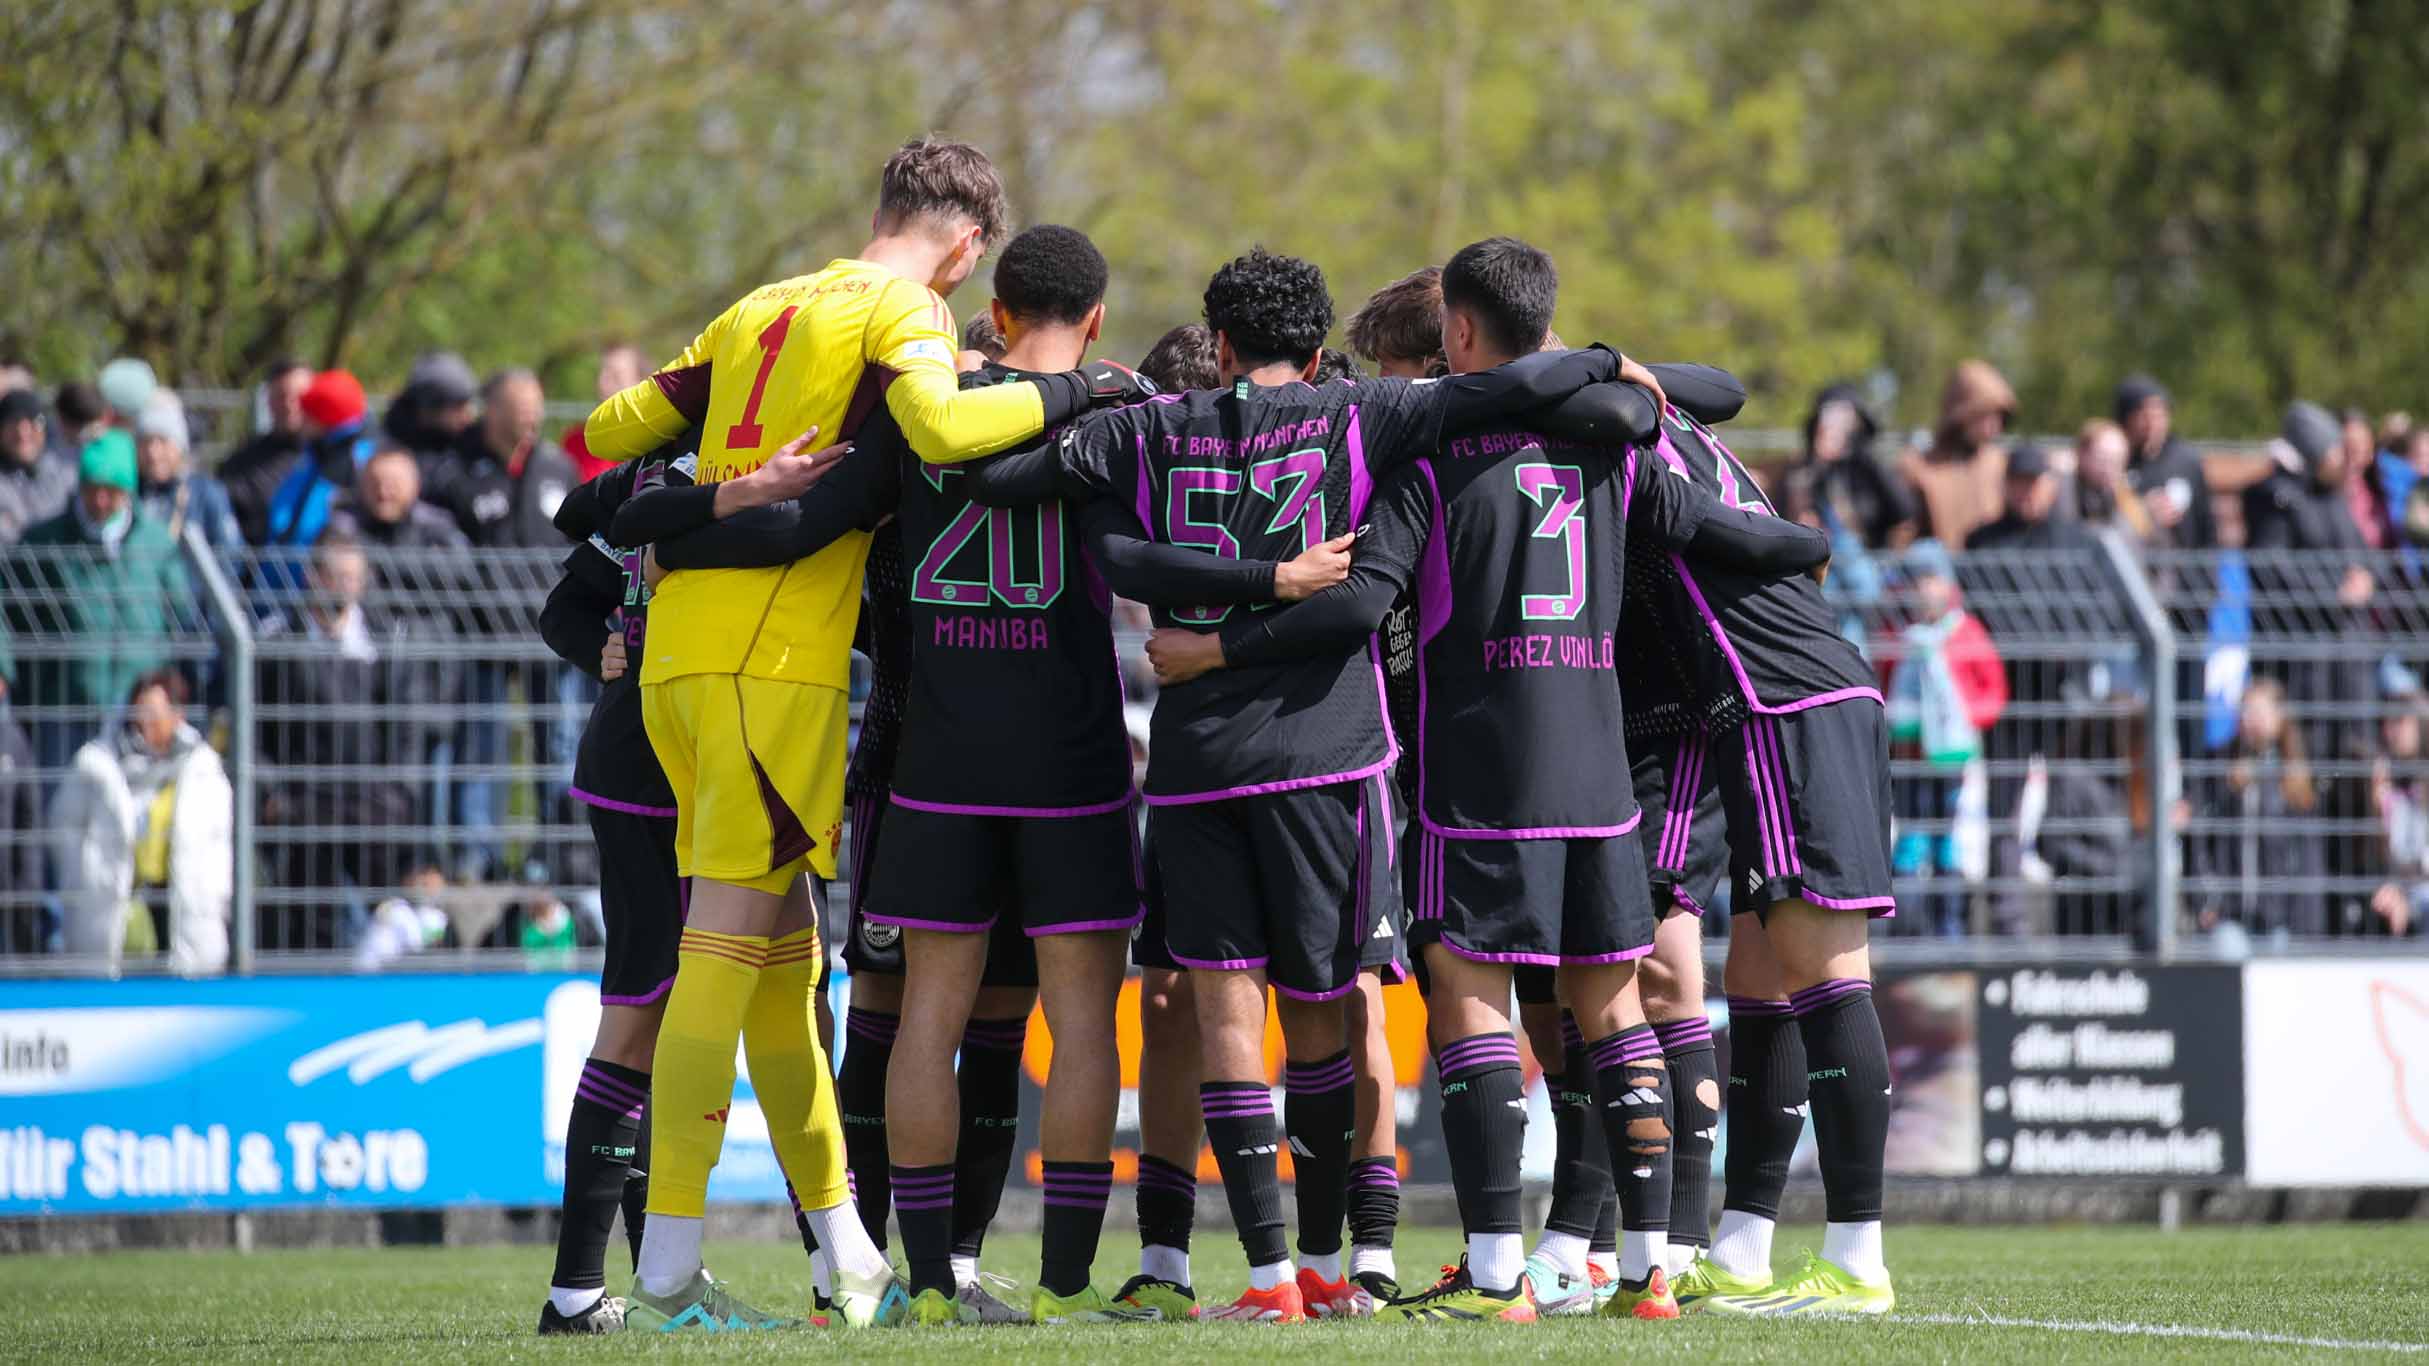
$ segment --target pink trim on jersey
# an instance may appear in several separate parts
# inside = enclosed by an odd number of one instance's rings
[[[1343,986],[1322,992],[1310,992],[1288,986],[1278,982],[1268,982],[1277,993],[1295,1000],[1320,1003],[1339,999],[1357,988],[1354,972],[1352,980]]]
[[[1604,954],[1590,955],[1566,955],[1519,952],[1491,953],[1475,951],[1461,947],[1445,935],[1435,940],[1455,955],[1469,961],[1502,964],[1557,967],[1570,964],[1583,965],[1606,964],[1634,960],[1650,954],[1655,946],[1649,943],[1641,947]]]
[[[1063,934],[1115,930],[1127,931],[1135,928],[1143,922],[1146,909],[1142,906],[1136,913],[1122,919],[1062,923],[1032,928],[1024,927],[1024,934],[1031,939]]]
[[[602,993],[598,998],[601,1005],[628,1006],[640,1006],[653,1003],[665,996],[675,982],[671,976],[646,993],[634,996],[624,996]]]
[[[942,803],[910,798],[897,792],[889,794],[890,804],[920,811],[943,814],[1038,819],[1065,819],[1108,814],[1128,808],[1136,798],[1135,792],[1113,801],[1075,807],[1039,808]]]
[[[1892,918],[1895,912],[1895,897],[1881,896],[1861,898],[1834,898],[1821,895],[1805,887],[1797,898],[1827,909],[1845,911],[1862,911],[1874,914],[1875,918]]]
[[[585,804],[601,809],[639,816],[666,819],[672,819],[678,817],[678,811],[671,807],[658,807],[627,802],[591,793],[577,787],[569,787],[567,791],[569,796]]]
[[[1427,832],[1443,839],[1460,840],[1521,840],[1609,838],[1628,834],[1639,827],[1643,815],[1641,807],[1623,823],[1610,826],[1544,827],[1504,829],[1462,828],[1442,826],[1421,810],[1420,821]]]
[[[979,933],[991,931],[995,923],[994,917],[979,923],[937,921],[891,915],[864,910],[861,918],[876,923],[945,933]]]
[[[1214,960],[1193,959],[1172,951],[1169,956],[1184,967],[1195,970],[1228,971],[1244,971],[1264,968],[1269,960],[1263,957],[1252,959]]]
[[[1288,779],[1205,792],[1177,794],[1145,794],[1145,802],[1151,806],[1196,804],[1239,797],[1267,795],[1341,783],[1361,781],[1389,770],[1398,757],[1397,743],[1389,743],[1387,726],[1387,754],[1379,761],[1353,771],[1295,779]]]

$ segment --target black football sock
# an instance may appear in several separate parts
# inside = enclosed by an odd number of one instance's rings
[[[569,1290],[599,1288],[605,1285],[605,1250],[622,1203],[650,1083],[648,1073],[589,1058],[578,1080],[565,1140],[565,1167],[558,1249],[551,1285]]]
[[[1469,1036],[1445,1045],[1435,1053],[1442,1105],[1442,1126],[1463,1227],[1469,1236],[1522,1233],[1521,1153],[1525,1121],[1523,1076],[1515,1036],[1506,1032]]]
[[[1724,1117],[1727,1130],[1723,1208],[1776,1222],[1786,1184],[1790,1159],[1803,1129],[1807,1099],[1806,1054],[1802,1033],[1785,1002],[1733,997],[1729,998],[1731,1058]]]
[[[1213,1149],[1238,1236],[1251,1268],[1288,1260],[1277,1171],[1277,1155],[1284,1139],[1267,1087],[1257,1082],[1206,1082],[1200,1086],[1201,1106],[1209,1142]]]
[[[887,1222],[891,1200],[890,1166],[885,1125],[886,1082],[899,1016],[854,1007],[846,1013],[844,1050],[837,1083],[837,1097],[856,1210],[865,1229],[880,1252],[888,1247]]]
[[[1347,1049],[1310,1063],[1285,1063],[1285,1128],[1294,1155],[1299,1251],[1314,1256],[1338,1255],[1341,1248],[1349,1159],[1355,1128],[1353,1069]]]
[[[1546,1074],[1544,1081],[1553,1106],[1555,1149],[1553,1193],[1545,1224],[1545,1230],[1591,1239],[1605,1204],[1616,1200],[1592,1095],[1593,1071],[1572,1015],[1562,1012],[1563,1050],[1560,1075]]]
[[[1142,1246],[1161,1246],[1188,1252],[1194,1227],[1196,1184],[1194,1173],[1158,1156],[1141,1154],[1135,1195],[1138,1230]]]
[[[1110,1192],[1113,1165],[1108,1162],[1069,1162],[1047,1161],[1042,1164],[1042,1252],[1039,1285],[1057,1295],[1073,1295],[1088,1288]]]
[[[1370,1157],[1353,1160],[1349,1169],[1347,1219],[1353,1246],[1388,1250],[1393,1247],[1400,1208],[1400,1184],[1395,1157]]]
[[[645,1228],[645,1213],[649,1188],[648,1172],[651,1128],[649,1111],[645,1106],[638,1122],[635,1140],[635,1150],[622,1194],[622,1213],[631,1261],[637,1271],[640,1248]]]
[[[1671,1199],[1672,1177],[1669,1083],[1658,1040],[1649,1025],[1638,1025],[1589,1044],[1589,1052],[1596,1069],[1596,1097],[1604,1121],[1605,1145],[1618,1190],[1621,1228],[1631,1232],[1661,1232],[1667,1230]]]
[[[1881,1218],[1886,1137],[1890,1110],[1890,1076],[1885,1044],[1868,981],[1835,979],[1793,994],[1790,1002],[1804,1046],[1819,1161],[1825,1189],[1826,1219],[1832,1223],[1877,1221]]]
[[[934,1289],[951,1298],[959,1292],[952,1268],[955,1168],[951,1163],[922,1167],[894,1165],[890,1174],[895,1197],[895,1214],[902,1233],[911,1280],[911,1294]]]
[[[1716,1058],[1709,1022],[1699,1016],[1685,1020],[1654,1024],[1669,1071],[1673,1116],[1673,1187],[1668,1241],[1672,1244],[1706,1248],[1710,1242],[1710,1188],[1713,1150],[1719,1118]]]
[[[788,1178],[786,1182],[786,1194],[795,1219],[796,1229],[806,1255],[814,1259],[818,1255],[820,1248],[813,1223],[799,1201],[797,1191]],[[847,1191],[853,1177],[847,1168]]]
[[[1027,1016],[1010,1019],[968,1021],[962,1041],[957,1078],[960,1097],[960,1124],[954,1228],[954,1254],[975,1259],[999,1206],[1018,1136],[1020,1056],[1026,1039]]]

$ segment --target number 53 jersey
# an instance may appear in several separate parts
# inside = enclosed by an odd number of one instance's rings
[[[1057,457],[1062,485],[1075,495],[1113,497],[1132,507],[1155,540],[1233,559],[1286,560],[1361,525],[1379,475],[1431,450],[1447,422],[1524,406],[1610,375],[1610,364],[1579,352],[1546,354],[1497,371],[1431,383],[1384,379],[1260,387],[1243,380],[1228,389],[1167,396],[1074,424],[1063,432]],[[1188,803],[1293,790],[1368,777],[1385,770],[1397,753],[1384,712],[1380,664],[1369,639],[1366,648],[1255,667],[1218,670],[1161,693],[1153,716],[1146,793],[1150,804]],[[1163,605],[1155,608],[1156,624],[1213,632],[1238,614],[1272,607]]]

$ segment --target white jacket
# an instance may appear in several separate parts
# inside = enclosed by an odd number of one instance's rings
[[[81,747],[53,799],[48,822],[65,915],[64,938],[68,953],[105,955],[114,967],[123,953],[127,910],[135,882],[135,850],[139,821],[164,784],[176,783],[170,838],[168,963],[180,975],[224,972],[228,961],[233,869],[232,791],[219,757],[191,726],[182,724],[168,756],[153,756],[122,725]]]

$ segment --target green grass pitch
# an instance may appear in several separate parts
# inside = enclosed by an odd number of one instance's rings
[[[1665,1325],[1590,1319],[1494,1326],[1311,1325],[1278,1329],[1209,1324],[1055,1329],[1005,1328],[541,1341],[532,1335],[552,1256],[542,1247],[198,1253],[154,1252],[11,1259],[0,1292],[0,1358],[86,1362],[331,1361],[363,1366],[386,1362],[880,1359],[910,1363],[1053,1362],[1061,1366],[1267,1360],[1412,1363],[1454,1352],[1459,1365],[1540,1360],[1879,1362],[2066,1362],[2429,1359],[2429,1222],[2415,1224],[2210,1228],[2172,1234],[2124,1228],[1892,1229],[1900,1314],[1885,1322],[1732,1322],[1697,1316]],[[807,1300],[807,1265],[797,1248],[753,1243],[712,1247],[711,1267],[763,1308],[799,1307]],[[1217,1229],[1199,1239],[1197,1270],[1202,1294],[1237,1288],[1244,1280],[1236,1243]],[[1456,1251],[1447,1230],[1404,1230],[1399,1263],[1411,1281]],[[1004,1235],[989,1244],[988,1269],[1033,1276],[1035,1239]],[[1130,1267],[1134,1245],[1119,1217],[1110,1223],[1099,1265],[1108,1288]],[[1819,1230],[1787,1229],[1779,1242],[1782,1265]],[[611,1255],[612,1282],[623,1274],[620,1240]]]

